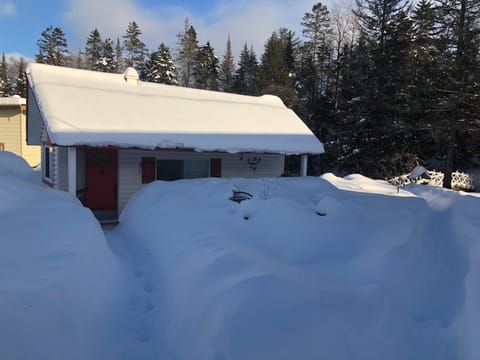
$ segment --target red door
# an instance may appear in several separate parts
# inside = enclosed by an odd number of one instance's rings
[[[118,153],[116,149],[100,148],[92,148],[86,150],[86,182],[85,205],[93,210],[117,210],[117,190],[118,168]]]

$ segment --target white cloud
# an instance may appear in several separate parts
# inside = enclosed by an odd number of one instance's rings
[[[301,35],[300,23],[304,13],[310,11],[313,4],[311,0],[261,0],[253,1],[231,0],[218,0],[216,5],[206,14],[196,14],[184,6],[158,6],[154,8],[144,8],[134,0],[69,0],[69,10],[65,15],[68,28],[66,32],[70,41],[70,47],[74,50],[83,50],[89,32],[97,27],[103,37],[110,37],[114,39],[123,35],[129,22],[135,19],[143,33],[142,38],[151,51],[162,42],[169,46],[174,50],[177,42],[176,34],[183,30],[185,17],[189,17],[191,23],[197,31],[200,44],[210,41],[216,50],[217,55],[221,57],[225,49],[228,34],[230,34],[234,52],[238,62],[238,55],[246,41],[249,46],[253,45],[255,51],[259,56],[263,51],[264,44],[273,31],[283,27],[296,31],[297,35]]]
[[[16,14],[16,8],[14,3],[12,2],[2,2],[4,1],[0,2],[0,16],[4,17],[13,16]]]

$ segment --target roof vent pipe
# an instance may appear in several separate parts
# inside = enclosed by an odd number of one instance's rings
[[[132,67],[128,67],[123,74],[124,79],[127,83],[137,85],[139,82],[139,76],[136,70]]]

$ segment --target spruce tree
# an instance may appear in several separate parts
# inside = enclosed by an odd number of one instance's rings
[[[139,27],[135,21],[129,23],[125,34],[122,38],[124,39],[123,43],[123,47],[127,54],[125,58],[125,63],[127,67],[134,67],[140,73],[142,73],[145,62],[145,58],[147,53],[146,45],[139,39],[142,33]]]
[[[408,171],[416,155],[408,150],[408,143],[414,138],[410,127],[408,114],[411,110],[408,87],[411,82],[412,70],[410,58],[412,39],[412,23],[408,15],[409,3],[402,0],[357,0],[358,8],[355,12],[359,19],[361,34],[367,45],[366,50],[372,61],[372,66],[369,70],[365,80],[369,86],[365,88],[365,94],[360,98],[365,112],[362,117],[362,135],[364,140],[355,157],[365,164],[364,173],[372,177],[387,177],[392,176],[399,171]]]
[[[95,29],[91,31],[87,39],[86,43],[85,52],[88,59],[90,69],[94,71],[102,71],[102,58],[103,44],[100,33],[96,27]]]
[[[11,95],[12,95],[12,88],[11,83],[8,76],[8,67],[6,59],[5,53],[2,54],[2,59],[0,65],[0,97],[7,97]]]
[[[211,43],[207,41],[205,45],[199,48],[196,55],[195,59],[193,72],[195,81],[195,87],[198,88],[212,90],[218,90],[219,76],[219,59],[215,56],[213,47],[209,44]]]
[[[450,188],[452,173],[456,168],[457,156],[461,139],[470,133],[476,133],[477,137],[480,127],[480,100],[478,95],[480,91],[479,53],[480,39],[480,25],[478,21],[480,17],[480,0],[439,0],[438,13],[438,19],[440,30],[439,42],[440,58],[440,70],[443,75],[438,83],[438,102],[437,113],[440,120],[436,126],[440,128],[442,145],[445,149],[444,178],[444,187]]]
[[[235,68],[234,59],[231,46],[230,34],[227,40],[226,51],[223,57],[222,62],[220,66],[220,90],[227,92],[231,92],[233,84],[235,72]]]
[[[113,73],[117,71],[118,66],[117,66],[113,40],[107,38],[102,42],[101,55],[100,61],[99,63],[98,70],[104,72]]]
[[[41,63],[60,66],[67,66],[69,56],[67,40],[62,29],[58,27],[48,26],[41,34],[41,38],[37,42],[40,51],[35,55],[36,62]]]
[[[297,98],[294,87],[294,79],[296,70],[295,65],[297,54],[297,46],[299,41],[295,39],[295,36],[293,31],[282,28],[277,32],[273,32],[265,45],[265,50],[261,58],[261,62],[258,75],[260,92],[264,94],[271,94],[279,96],[287,106],[292,107],[297,106]]]
[[[258,62],[255,53],[252,46],[249,50],[246,42],[240,55],[240,59],[236,71],[232,89],[235,93],[247,95],[258,95]]]
[[[15,80],[15,93],[23,98],[26,98],[27,82],[25,70],[26,69],[26,65],[25,61],[23,57],[20,57],[17,68],[17,72]]]
[[[162,43],[161,43],[157,50],[150,55],[150,59],[146,62],[144,78],[149,82],[160,83],[170,85],[178,85],[176,70],[173,59],[172,59],[169,48]]]
[[[123,56],[122,54],[123,50],[120,40],[117,36],[117,39],[116,44],[114,49],[115,53],[115,62],[114,62],[116,69],[117,72],[123,72],[125,68]]]

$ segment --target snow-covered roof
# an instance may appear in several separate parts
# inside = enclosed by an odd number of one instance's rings
[[[266,152],[292,154],[316,154],[325,152],[322,144],[295,113],[286,107],[278,97],[269,95],[254,97],[136,81],[127,81],[131,76],[131,70],[122,75],[88,71],[33,63],[27,69],[28,78],[52,143],[65,146],[76,145],[135,147],[146,148],[190,148],[198,151],[255,152]]]
[[[17,95],[13,95],[12,97],[0,97],[0,106],[18,106],[25,105],[26,103],[26,99],[21,97]]]

